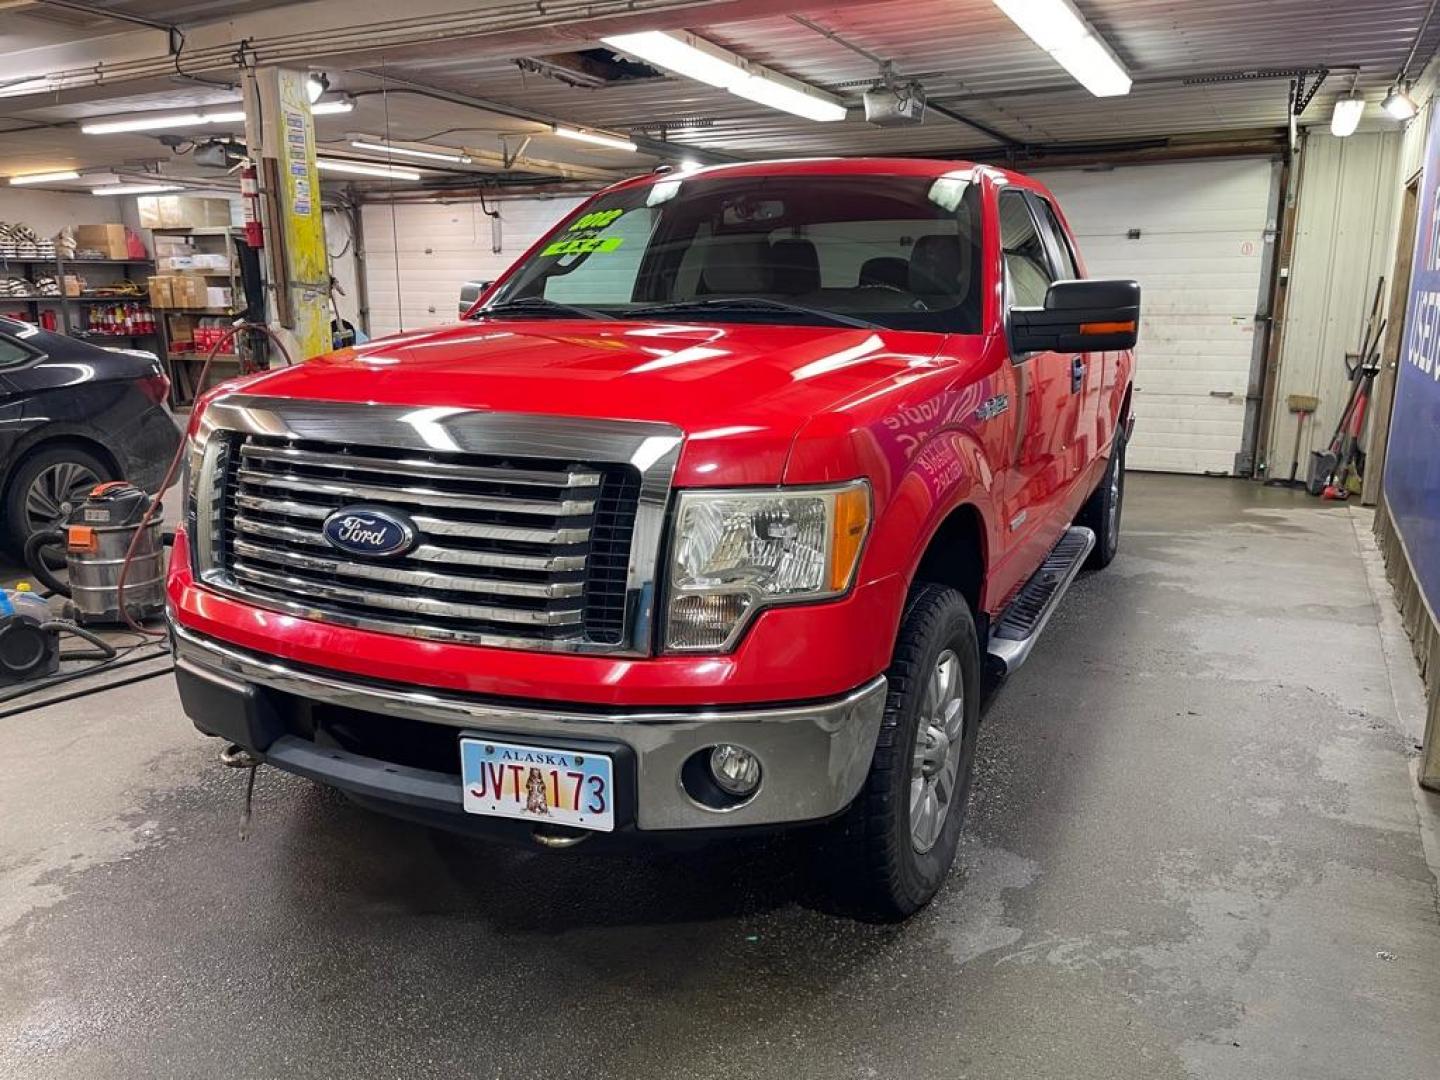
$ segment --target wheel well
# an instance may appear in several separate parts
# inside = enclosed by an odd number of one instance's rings
[[[114,476],[120,476],[121,472],[119,464],[114,455],[104,445],[83,436],[67,434],[44,438],[32,444],[16,457],[4,479],[4,493],[8,496],[14,478],[26,461],[43,452],[61,447],[69,446],[90,453],[106,465]]]
[[[975,507],[965,503],[952,511],[932,537],[915,574],[915,580],[947,585],[956,589],[965,597],[973,612],[979,613],[985,570],[985,535],[983,519]]]

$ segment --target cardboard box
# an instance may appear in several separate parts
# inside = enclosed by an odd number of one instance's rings
[[[232,301],[232,292],[230,288],[210,286],[206,290],[206,307],[227,309],[231,307]]]
[[[106,259],[126,259],[130,257],[129,246],[126,230],[124,224],[77,225],[75,233],[78,250],[90,249],[99,250]]]
[[[171,279],[167,276],[153,276],[148,279],[149,301],[152,308],[170,308],[175,306],[171,284]]]
[[[142,196],[137,199],[141,227],[152,229],[179,228],[228,227],[231,223],[230,200],[181,196]]]
[[[154,251],[157,259],[166,257],[191,255],[195,254],[195,249],[189,237],[183,235],[165,234],[157,234],[153,239]]]
[[[194,274],[182,273],[171,277],[171,289],[175,308],[203,308],[207,306],[207,285],[204,277]]]
[[[195,348],[195,341],[194,337],[197,321],[194,316],[176,315],[169,315],[166,320],[168,343],[170,351],[174,353],[193,352]]]
[[[81,295],[84,287],[84,279],[75,275],[64,275],[61,280],[62,292],[64,296],[71,297],[77,297]]]
[[[180,271],[192,270],[196,268],[194,255],[167,255],[158,258],[157,269],[166,273]]]
[[[190,256],[192,268],[199,270],[230,271],[230,258],[228,254],[198,252]]]

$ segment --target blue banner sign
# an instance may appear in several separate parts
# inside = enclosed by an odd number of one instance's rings
[[[1422,591],[1433,613],[1440,613],[1440,201],[1440,123],[1431,122],[1420,196],[1415,249],[1402,352],[1400,357],[1383,484],[1386,501]]]

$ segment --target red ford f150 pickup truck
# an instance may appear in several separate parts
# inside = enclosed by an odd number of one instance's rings
[[[225,385],[198,406],[189,429],[187,507],[168,576],[168,602],[182,702],[196,725],[274,766],[337,787],[371,807],[452,829],[532,838],[548,845],[806,825],[851,901],[874,917],[904,918],[932,898],[954,858],[975,754],[982,677],[1016,668],[1081,565],[1105,566],[1117,549],[1139,293],[1133,281],[1088,280],[1056,202],[1033,180],[991,167],[918,160],[812,160],[727,166],[634,178],[595,195],[528,252],[457,325],[402,334]]]

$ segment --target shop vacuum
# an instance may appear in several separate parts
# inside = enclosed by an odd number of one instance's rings
[[[125,582],[125,607],[136,622],[161,614],[164,603],[164,545],[158,513],[149,523],[144,522],[153,498],[125,480],[98,484],[58,525],[34,533],[23,548],[26,566],[47,590],[65,597],[63,618],[53,618],[49,604],[24,584],[12,590],[0,589],[0,687],[57,673],[61,658],[59,638],[62,633],[74,634],[96,645],[96,653],[66,652],[64,659],[111,659],[117,650],[84,628],[88,625],[123,624],[126,620],[120,609],[119,582],[125,562],[134,545]],[[55,575],[56,547],[64,550],[65,580]]]

